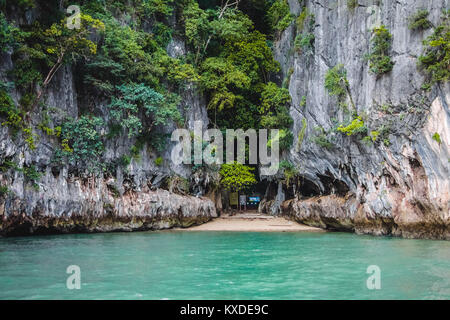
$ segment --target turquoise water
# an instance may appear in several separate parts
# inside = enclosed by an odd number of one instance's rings
[[[0,239],[0,299],[450,299],[450,242],[385,238],[339,233],[237,233],[215,232],[170,232],[161,232],[73,235]],[[66,285],[66,268],[70,265],[78,265],[81,270],[81,290],[67,290]],[[369,265],[378,265],[381,271],[381,290],[368,290],[366,284],[369,275],[365,271]]]

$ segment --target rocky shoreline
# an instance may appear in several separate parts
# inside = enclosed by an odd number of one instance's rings
[[[51,234],[113,232],[122,232],[160,230],[178,227],[186,228],[204,223],[209,221],[217,216],[214,204],[209,199],[178,195],[164,190],[159,189],[155,191],[147,191],[138,193],[132,192],[110,202],[101,201],[97,203],[85,199],[78,202],[73,201],[59,213],[55,208],[49,210],[48,201],[56,200],[44,199],[38,202],[31,211],[26,209],[24,202],[19,200],[7,203],[7,211],[5,215],[5,202],[0,207],[0,236],[17,236]]]
[[[354,232],[358,234],[367,234],[379,236],[393,236],[406,238],[423,239],[450,240],[450,220],[443,218],[436,214],[430,214],[425,217],[421,217],[414,220],[408,212],[398,210],[394,216],[389,216],[371,215],[366,210],[364,204],[358,203],[355,196],[340,197],[334,196],[328,196],[316,197],[305,200],[297,200],[295,199],[284,202],[282,206],[282,215],[291,220],[311,226],[329,230],[349,232]]]

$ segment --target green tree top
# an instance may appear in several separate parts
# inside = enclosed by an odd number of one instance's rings
[[[256,184],[257,181],[253,172],[254,168],[234,162],[230,164],[223,164],[220,171],[221,179],[221,185],[226,189],[235,192],[242,191]]]

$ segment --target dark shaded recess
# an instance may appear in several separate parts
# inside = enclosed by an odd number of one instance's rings
[[[411,168],[420,168],[422,166],[420,162],[416,159],[414,158],[410,158],[409,161]]]
[[[385,169],[383,169],[383,175],[386,179],[389,187],[397,187],[398,185],[398,184],[395,178]]]
[[[264,192],[264,198],[268,200],[274,200],[277,194],[278,184],[276,181],[272,181],[270,182],[264,182],[265,186],[266,186]]]
[[[262,196],[265,194],[268,186],[268,182],[266,181],[258,181],[258,183],[250,190],[250,194],[258,194]],[[275,191],[276,193],[276,190]]]
[[[312,181],[304,177],[301,177],[300,182],[298,193],[305,197],[309,197],[320,196],[321,192],[319,186],[317,185]]]
[[[349,191],[350,190],[346,183],[331,176],[332,177],[325,175],[317,175],[319,178],[325,189],[323,193],[324,195],[328,195],[335,194],[342,197],[346,195]]]
[[[53,166],[51,169],[52,174],[55,179],[58,179],[60,174],[60,168],[56,166]]]
[[[68,169],[68,176],[70,176],[75,177],[79,175],[79,170],[78,168],[74,166],[70,166]]]
[[[335,218],[329,217],[321,217],[322,221],[326,224],[326,230],[337,232],[353,232],[355,231],[355,227],[351,225],[348,225],[342,224],[342,222]]]
[[[30,230],[32,230],[32,223],[30,222],[25,222],[21,223],[13,223],[12,226],[9,226],[3,230],[4,235],[9,237],[13,237],[24,236],[30,235]]]
[[[294,185],[290,185],[288,186],[284,184],[283,185],[283,189],[285,196],[285,200],[290,200],[295,198],[296,194],[293,192],[297,189],[296,188]]]
[[[239,5],[239,9],[249,17],[253,22],[256,30],[257,30],[264,34],[269,35],[271,34],[271,28],[266,15],[271,5],[271,1],[263,0],[243,0]]]

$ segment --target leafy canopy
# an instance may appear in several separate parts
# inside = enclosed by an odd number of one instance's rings
[[[181,116],[176,106],[179,100],[170,101],[169,96],[165,96],[148,87],[143,84],[132,84],[123,85],[116,87],[119,93],[119,97],[113,97],[110,106],[111,114],[115,122],[123,129],[128,132],[128,137],[135,137],[142,133],[144,126],[142,121],[147,121],[147,127],[149,132],[154,126],[167,124],[169,120],[181,121]]]
[[[394,63],[391,59],[390,55],[391,44],[392,40],[392,36],[386,26],[383,25],[379,27],[375,27],[372,31],[373,35],[371,42],[371,50],[367,57],[370,62],[370,71],[378,76],[389,72],[393,69]]]
[[[223,164],[220,169],[221,181],[221,185],[226,189],[235,192],[242,191],[247,189],[257,183],[254,172],[254,168],[235,162],[230,164]]]
[[[429,86],[436,83],[449,81],[450,77],[450,9],[444,12],[440,25],[436,27],[432,35],[427,38],[424,42],[425,49],[423,54],[419,58],[419,66],[423,68],[429,77]]]

